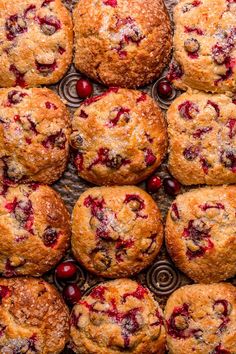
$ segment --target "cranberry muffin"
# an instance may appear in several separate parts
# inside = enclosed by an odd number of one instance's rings
[[[204,284],[184,286],[173,293],[168,300],[165,310],[165,316],[167,332],[167,344],[170,354],[184,354],[188,353],[205,354],[235,354],[236,342],[236,289],[233,285],[225,283],[205,285]]]
[[[161,163],[166,151],[167,143],[167,136],[165,123],[163,115],[161,111],[152,98],[145,93],[139,91],[115,88],[111,88],[101,95],[90,98],[85,101],[75,113],[72,123],[72,134],[70,138],[70,142],[76,153],[74,161],[80,176],[86,180],[98,185],[120,185],[135,184],[143,180],[155,170]]]
[[[23,278],[6,279],[0,278],[0,324],[1,328],[0,347],[1,354],[35,353],[46,354],[59,354],[63,349],[68,339],[69,333],[69,315],[68,310],[60,295],[53,286],[41,279]]]
[[[0,89],[0,183],[8,184],[32,181],[51,184],[61,176],[66,166],[69,152],[69,145],[68,140],[70,133],[70,120],[69,113],[60,98],[53,92],[45,88],[22,89],[18,87],[14,88]]]
[[[83,297],[79,303],[73,309],[71,315],[71,320],[70,333],[72,341],[72,347],[75,353],[86,354],[109,354],[128,353],[141,354],[145,353],[156,354],[164,354],[166,337],[163,318],[161,309],[148,290],[136,282],[129,279],[120,279],[100,284],[94,288],[89,295]]]
[[[172,104],[167,113],[169,140],[170,145],[169,150],[169,170],[183,185],[202,184],[216,185],[225,184],[236,183],[236,135],[235,100],[225,95],[221,94],[214,95],[203,93],[185,93],[175,100]]]
[[[72,59],[73,35],[72,21],[69,13],[60,0],[20,0],[14,1],[4,0],[0,0],[0,60],[1,64],[0,79],[0,87],[10,87],[15,86],[28,87],[54,83],[61,79],[66,72]]]
[[[69,245],[70,237],[70,216],[62,200],[56,192],[47,186],[34,184],[30,185],[20,185],[16,187],[11,187],[3,186],[0,191],[0,273],[7,277],[17,275],[30,275],[37,276],[41,275],[52,268],[61,259]]]
[[[209,187],[193,190],[178,196],[171,206],[167,217],[166,228],[166,243],[168,251],[176,265],[185,273],[195,281],[203,283],[218,282],[236,275],[236,270],[235,266],[236,262],[236,221],[235,217],[236,205],[236,186],[224,186],[220,187]]]
[[[73,232],[72,241],[72,250],[77,260],[83,264],[87,269],[95,274],[113,278],[120,277],[129,276],[139,272],[153,261],[157,255],[161,247],[163,239],[163,229],[160,211],[153,199],[144,191],[134,186],[98,187],[90,189],[83,193],[76,204],[73,213],[72,228]]]
[[[162,0],[84,0],[79,2],[74,11],[75,53],[75,65],[78,70],[95,80],[109,86],[112,85],[131,88],[143,86],[152,81],[159,75],[168,63],[171,49],[171,29],[169,17]]]
[[[189,87],[205,91],[221,93],[228,91],[236,92],[236,29],[235,25],[236,9],[236,5],[235,0],[180,0],[174,10],[175,33],[173,42],[174,46],[174,56],[175,60],[172,64],[171,69],[168,76],[169,80],[173,81],[176,87],[184,90]]]

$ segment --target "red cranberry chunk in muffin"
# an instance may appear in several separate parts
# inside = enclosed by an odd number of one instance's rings
[[[57,264],[62,257],[69,246],[70,236],[70,218],[65,206],[58,194],[48,186],[34,184],[30,185],[20,185],[16,187],[8,187],[0,194],[0,245],[0,273],[7,277],[19,275],[27,275],[38,276],[48,271]]]
[[[176,99],[170,107],[167,114],[169,141],[170,141],[169,152],[169,168],[172,175],[185,185],[198,184],[204,184],[215,185],[236,183],[236,120],[234,99],[223,94],[189,93],[185,93]]]
[[[30,0],[19,0],[11,2],[7,0],[0,0],[0,24],[1,28],[0,37],[0,58],[1,62],[0,83],[0,87],[10,87],[14,86],[29,87],[45,84],[51,84],[57,82],[65,74],[72,59],[73,34],[72,21],[68,11],[64,6],[60,0],[55,0],[47,2],[40,0],[28,1]]]
[[[128,2],[125,0],[84,0],[83,2],[79,2],[74,11],[75,53],[75,65],[78,70],[90,77],[108,86],[117,86],[133,88],[143,86],[158,77],[167,64],[169,60],[171,48],[171,29],[169,17],[162,0],[151,1],[133,0]]]
[[[236,186],[225,186],[223,187],[208,187],[194,190],[178,196],[171,206],[167,217],[166,228],[166,245],[170,255],[177,266],[185,273],[196,282],[207,283],[218,282],[232,277],[236,275],[235,263],[236,261],[236,234],[235,232]]]
[[[236,290],[233,285],[225,283],[217,283],[219,284],[204,285],[204,284],[184,286],[173,293],[168,300],[165,310],[165,315],[167,335],[167,345],[170,354],[200,353],[219,354],[235,354],[236,342],[235,328],[236,322]]]
[[[72,341],[72,347],[75,353],[81,353],[116,354],[123,352],[139,354],[144,353],[152,353],[165,354],[165,341],[166,337],[162,312],[159,306],[154,300],[150,292],[145,288],[134,281],[127,279],[120,279],[100,284],[94,288],[89,295],[83,297],[77,305],[73,309],[71,315],[71,324],[70,333]]]
[[[161,247],[163,238],[163,230],[160,211],[152,198],[145,191],[133,186],[99,187],[89,189],[83,193],[76,204],[73,212],[72,223],[72,250],[75,256],[87,269],[95,274],[113,278],[118,277],[129,276],[139,272],[153,261],[157,255]]]
[[[53,286],[41,279],[25,278],[6,279],[0,278],[0,319],[1,335],[0,350],[2,354],[16,354],[20,353],[45,354],[59,354],[63,350],[69,335],[69,315],[68,310],[60,295]]]
[[[95,184],[102,185],[114,185],[135,184],[143,180],[155,170],[160,164],[165,155],[167,144],[167,138],[165,122],[161,111],[150,96],[139,91],[115,88],[110,88],[109,90],[98,96],[93,97],[86,100],[75,113],[72,123],[72,133],[70,139],[70,143],[75,153],[75,157],[74,161],[80,176],[89,181]]]
[[[68,139],[70,134],[70,120],[69,113],[63,103],[57,95],[50,90],[41,88],[23,89],[16,87],[17,88],[0,89],[0,182],[4,184],[10,185],[15,182],[20,183],[31,181],[51,184],[60,177],[64,170],[68,159],[69,149]]]
[[[189,87],[203,91],[223,93],[227,91],[236,91],[236,33],[235,20],[236,10],[235,1],[227,0],[204,0],[200,1],[186,0],[181,0],[176,6],[174,10],[175,33],[174,38],[174,61],[168,76],[169,80],[174,82],[176,87],[184,90]]]

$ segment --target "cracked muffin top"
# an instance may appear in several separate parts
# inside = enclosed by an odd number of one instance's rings
[[[235,108],[236,100],[222,94],[209,94],[201,92],[193,93],[189,91],[175,99],[171,105],[167,113],[168,130],[169,138],[169,156],[168,167],[172,175],[185,185],[200,184],[216,185],[236,183],[236,129]]]
[[[58,194],[50,187],[36,184],[29,185],[21,185],[14,187],[1,186],[0,191],[0,272],[3,276],[27,275],[38,276],[50,270],[62,257],[69,246],[70,238],[70,216],[63,202]]]
[[[236,14],[236,4],[235,0],[179,0],[174,10],[175,33],[173,41],[174,47],[174,56],[175,60],[172,65],[168,76],[169,80],[173,81],[176,87],[184,90],[189,87],[205,91],[221,93],[228,92],[236,92],[236,28],[235,24]]]
[[[149,291],[141,285],[129,279],[120,279],[118,280],[102,283],[95,287],[93,289],[89,295],[83,297],[80,301],[73,309],[71,315],[71,321],[70,333],[72,341],[72,347],[75,353],[82,354],[90,354],[94,353],[101,354],[113,354],[126,353],[141,354],[145,353],[156,354],[164,354],[166,337],[162,312],[158,304],[154,299]]]
[[[76,258],[90,271],[96,274],[111,278],[129,276],[139,272],[153,261],[157,255],[161,247],[163,238],[163,230],[160,211],[152,198],[145,192],[139,188],[132,186],[123,186],[119,187],[98,187],[90,189],[83,193],[76,204],[73,212],[72,231],[73,229],[72,246],[72,250]]]
[[[14,1],[4,0],[0,0],[0,59],[1,63],[0,82],[0,87],[8,87],[17,86],[28,87],[55,83],[65,74],[72,59],[73,35],[72,21],[68,11],[64,6],[60,0],[20,0]]]
[[[83,0],[79,2],[74,11],[75,53],[75,65],[78,70],[90,77],[106,85],[126,87],[132,88],[142,86],[154,80],[162,71],[167,64],[169,60],[171,48],[171,29],[169,17],[162,0]]]
[[[69,315],[68,310],[60,295],[53,286],[41,279],[28,278],[8,279],[0,278],[0,326],[1,330],[0,345],[0,350],[1,354],[19,354],[23,353],[32,354],[59,354],[63,349],[68,339],[69,331]]]
[[[14,183],[24,183],[30,181],[45,183],[50,184],[59,178],[64,171],[68,158],[69,152],[70,118],[69,113],[60,98],[51,90],[44,88],[21,89],[19,86],[15,88],[0,89],[0,183],[10,185]]]
[[[197,282],[206,283],[219,282],[236,275],[235,263],[236,259],[236,186],[224,186],[218,187],[196,189],[178,196],[172,204],[167,217],[166,226],[166,245],[172,259],[180,269]]]
[[[161,111],[152,98],[143,92],[132,90],[116,88],[112,88],[100,95],[88,99],[87,98],[75,113],[72,123],[72,134],[70,138],[70,144],[74,148],[75,156],[74,161],[80,176],[86,180],[98,185],[114,185],[135,184],[143,180],[155,170],[161,163],[166,151],[167,143],[167,138],[166,127],[163,115]]]
[[[184,354],[188,353],[205,354],[235,354],[236,342],[236,289],[233,285],[224,283],[206,285],[202,284],[185,286],[175,291],[168,300],[165,310],[165,315],[167,335],[167,344],[170,354]]]

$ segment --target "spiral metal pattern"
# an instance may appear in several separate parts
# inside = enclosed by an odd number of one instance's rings
[[[59,88],[59,94],[63,100],[64,99],[67,103],[67,105],[73,108],[77,108],[81,105],[82,100],[78,95],[76,91],[76,85],[77,81],[82,77],[79,73],[74,72],[65,76],[60,83]]]
[[[150,290],[156,294],[157,295],[169,295],[180,286],[180,277],[178,273],[174,268],[170,262],[166,260],[160,260],[153,264],[151,268],[148,271],[146,277],[147,284]]]
[[[66,280],[66,281],[58,279],[55,274],[55,271],[54,274],[54,282],[57,287],[61,292],[65,286],[69,284],[73,284],[76,283],[80,289],[87,281],[87,275],[86,273],[81,266],[76,263],[75,260],[71,259],[66,259],[66,261],[69,261],[75,263],[77,270],[76,277],[70,280]]]

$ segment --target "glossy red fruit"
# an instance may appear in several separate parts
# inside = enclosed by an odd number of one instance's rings
[[[79,288],[76,284],[69,284],[71,285],[67,285],[63,290],[63,297],[66,302],[70,305],[72,306],[79,302],[81,298],[81,292]]]
[[[171,84],[167,81],[160,81],[158,84],[157,89],[158,95],[164,98],[167,98],[171,96],[172,94],[172,88]]]
[[[77,93],[80,98],[85,98],[89,97],[92,93],[93,91],[93,87],[90,81],[86,79],[79,79],[76,84],[76,89]]]
[[[163,186],[166,193],[172,196],[173,196],[177,195],[180,191],[181,187],[181,185],[176,179],[168,177],[165,177],[163,181]]]
[[[146,188],[148,192],[153,193],[157,192],[160,188],[162,184],[161,178],[157,176],[153,176],[149,178],[146,183]]]
[[[77,272],[77,268],[75,264],[73,262],[69,261],[66,261],[58,265],[56,269],[55,274],[58,279],[71,279],[75,276]]]

